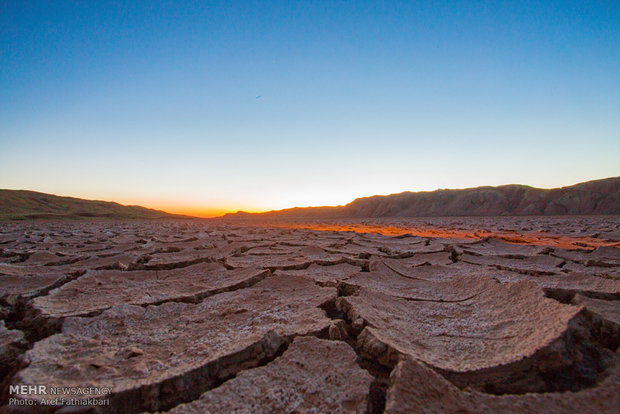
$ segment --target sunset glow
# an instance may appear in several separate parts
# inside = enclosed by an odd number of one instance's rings
[[[414,227],[389,223],[361,224],[357,223],[345,224],[341,222],[316,222],[290,221],[283,220],[279,222],[267,221],[264,227],[275,227],[304,229],[333,232],[342,232],[369,233],[390,236],[404,236],[434,238],[459,239],[465,240],[470,239],[476,239],[493,238],[513,244],[548,246],[565,249],[591,249],[606,246],[617,246],[618,242],[611,242],[588,236],[579,236],[551,235],[547,233],[533,232],[522,233],[506,229],[502,231],[478,229],[474,231],[465,229],[459,230],[452,228],[441,228],[436,225],[418,226]],[[252,225],[261,225],[259,220]]]
[[[90,199],[100,199],[205,217],[243,210],[254,212],[300,206],[342,205],[369,195],[514,183],[549,188],[620,175],[620,49],[617,27],[620,14],[619,2],[417,2],[393,3],[283,2],[215,3],[207,2],[58,2],[42,3],[3,2],[1,7],[0,136],[0,188],[23,189]]]

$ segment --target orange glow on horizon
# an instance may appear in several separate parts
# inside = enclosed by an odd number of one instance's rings
[[[589,236],[578,236],[542,233],[536,231],[522,232],[511,230],[487,230],[483,229],[473,230],[463,230],[430,226],[424,227],[412,227],[400,225],[352,223],[347,224],[335,222],[314,222],[295,221],[289,222],[267,221],[254,220],[246,223],[258,226],[284,228],[296,228],[309,230],[366,233],[380,234],[386,236],[396,236],[409,235],[417,237],[458,239],[474,239],[495,238],[513,244],[535,245],[542,246],[551,246],[564,249],[593,249],[604,246],[618,246],[617,242],[603,240]]]
[[[190,200],[175,201],[158,199],[146,199],[138,200],[134,198],[127,198],[117,197],[106,201],[111,201],[128,206],[139,206],[162,211],[172,214],[176,214],[202,218],[209,218],[220,217],[228,213],[234,213],[241,211],[252,213],[259,213],[269,210],[263,210],[248,206],[223,203],[221,202],[212,202],[214,203]]]
[[[211,218],[224,216],[226,214],[231,213],[235,213],[239,211],[244,211],[250,213],[258,213],[263,211],[254,210],[250,209],[250,210],[239,208],[213,208],[191,207],[183,207],[179,206],[177,207],[148,207],[167,212],[167,213],[185,215],[203,218]]]

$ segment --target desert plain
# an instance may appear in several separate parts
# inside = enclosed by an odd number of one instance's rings
[[[3,412],[200,413],[444,413],[499,413],[528,412],[617,413],[620,409],[620,224],[619,216],[465,217],[357,220],[180,220],[8,221],[0,223],[0,368]],[[48,405],[49,393],[32,392],[22,386],[92,390],[75,396],[74,404]]]

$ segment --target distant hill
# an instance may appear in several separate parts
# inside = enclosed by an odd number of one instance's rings
[[[344,206],[297,208],[251,214],[243,212],[228,214],[224,218],[242,219],[263,218],[261,219],[293,218],[357,218],[408,217],[459,216],[545,215],[580,215],[603,214],[620,214],[620,176],[553,189],[541,189],[523,185],[506,185],[495,187],[490,186],[464,189],[444,189],[428,192],[405,192],[397,194],[359,198]]]
[[[99,218],[126,219],[148,219],[171,218],[183,218],[188,216],[175,215],[160,211],[138,206],[126,206],[113,202],[87,200],[70,197],[65,197],[25,190],[0,190],[0,219],[76,219]]]

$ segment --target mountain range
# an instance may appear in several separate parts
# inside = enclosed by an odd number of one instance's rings
[[[488,186],[464,189],[443,189],[426,192],[408,192],[359,198],[344,206],[292,208],[262,213],[247,213],[242,211],[225,215],[225,219],[315,219],[409,217],[543,215],[596,215],[620,214],[620,177],[614,177],[553,189],[543,189],[522,185],[505,185],[494,187]],[[114,202],[86,200],[72,197],[66,197],[26,190],[0,190],[0,219],[86,219],[91,218],[136,219],[190,218],[186,216],[172,214],[139,206],[126,206]]]
[[[139,206],[126,206],[113,202],[87,200],[71,197],[66,197],[26,190],[12,190],[0,189],[0,219],[82,219],[97,218],[120,219],[147,219],[170,218],[181,218],[185,217]]]
[[[464,189],[443,189],[427,192],[408,192],[359,198],[344,206],[295,208],[259,213],[251,213],[239,212],[226,215],[225,218],[294,218],[371,218],[394,217],[469,216],[544,215],[567,215],[620,214],[620,177],[614,177],[553,189],[543,189],[522,185],[505,185],[494,187],[488,186]]]

